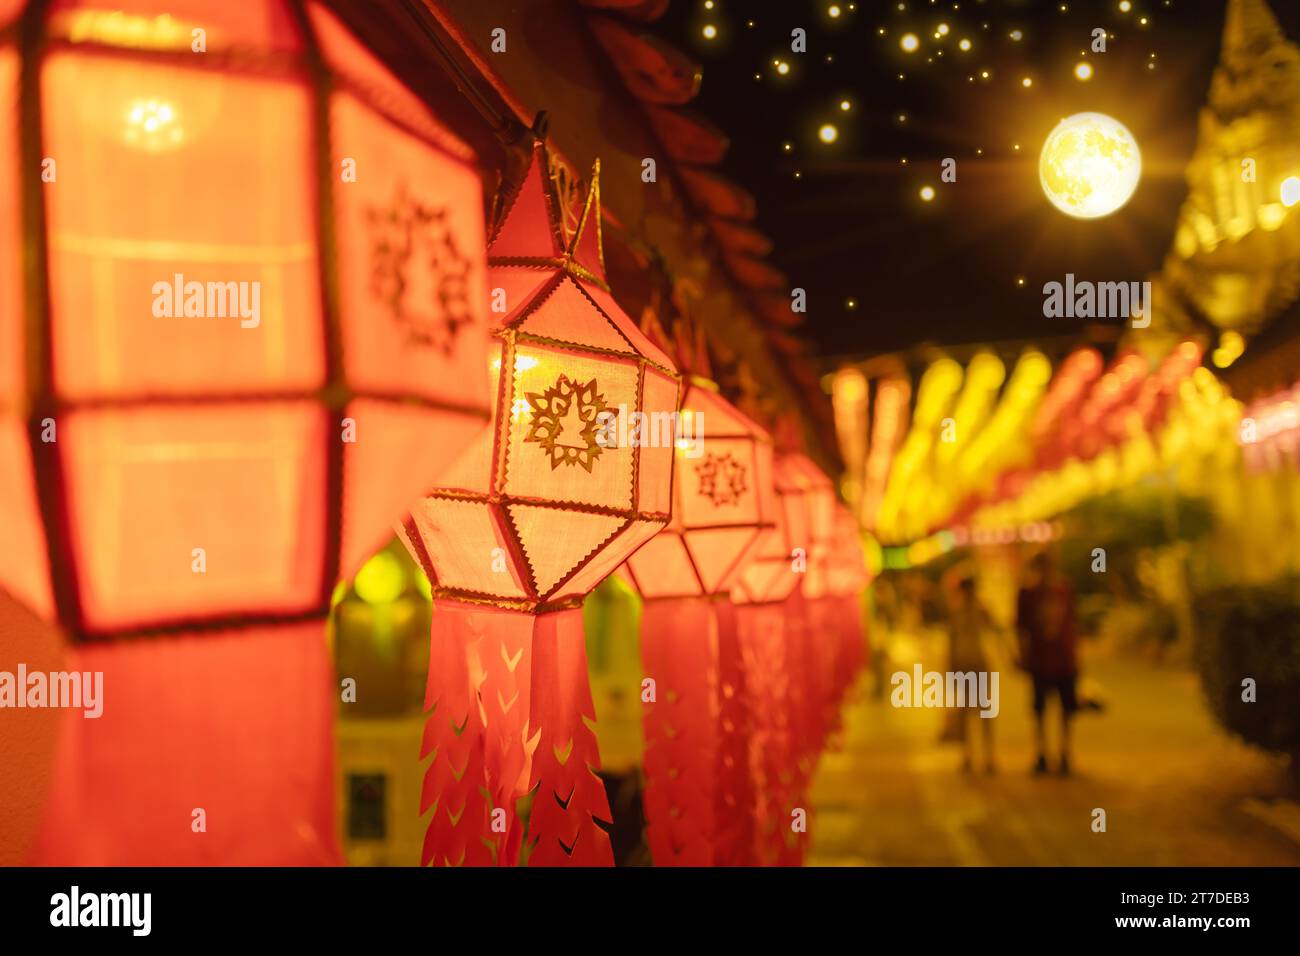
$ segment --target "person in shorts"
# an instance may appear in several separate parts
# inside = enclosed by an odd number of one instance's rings
[[[1032,678],[1037,758],[1034,770],[1040,774],[1048,772],[1045,714],[1050,698],[1059,700],[1061,719],[1059,773],[1067,776],[1070,771],[1070,722],[1078,707],[1076,688],[1078,673],[1077,650],[1077,622],[1073,590],[1047,552],[1041,552],[1032,559],[1026,585],[1019,591],[1017,603],[1017,629],[1020,645],[1021,663]]]

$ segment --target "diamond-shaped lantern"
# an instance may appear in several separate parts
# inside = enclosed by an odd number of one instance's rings
[[[809,503],[810,490],[806,473],[790,453],[776,456],[773,472],[773,481],[775,508],[773,526],[762,533],[754,551],[742,567],[734,582],[731,593],[733,601],[741,606],[773,604],[783,601],[798,588],[807,569],[811,543]]]
[[[628,577],[647,601],[714,595],[728,592],[757,545],[762,532],[774,528],[772,443],[766,432],[732,405],[709,379],[691,377],[682,404],[681,429],[675,461],[673,518],[665,529],[627,560]]]
[[[809,628],[805,653],[816,679],[813,683],[821,702],[821,723],[814,729],[822,738],[838,727],[843,696],[865,662],[867,649],[863,623],[862,596],[870,578],[861,541],[861,531],[851,511],[845,505],[835,502],[830,539],[816,547],[802,589]]]
[[[392,523],[479,431],[489,414],[482,189],[472,153],[320,3],[256,0],[227,4],[125,0],[19,4],[0,2],[0,527],[0,584],[80,642],[75,669],[104,672],[111,703],[100,720],[74,721],[58,765],[44,860],[99,863],[312,862],[333,857],[330,663],[322,626],[335,586],[390,534]],[[280,677],[281,698],[235,693],[250,662]],[[195,805],[225,821],[198,840],[188,828]],[[304,755],[292,797],[285,796],[282,752]],[[115,640],[145,634],[184,638],[167,642]]]
[[[471,676],[484,703],[485,767],[494,810],[507,810],[511,831],[500,841],[479,814],[466,821],[460,791],[450,784],[426,787],[425,805],[436,807],[426,842],[426,860],[454,861],[480,838],[493,844],[497,862],[514,861],[520,839],[513,802],[534,786],[543,791],[534,800],[527,847],[532,864],[610,863],[609,841],[591,818],[609,818],[602,786],[589,768],[597,763],[595,739],[581,718],[593,717],[579,607],[584,596],[670,520],[673,448],[680,379],[670,358],[643,335],[613,300],[604,281],[597,166],[586,194],[575,204],[558,188],[547,153],[539,143],[525,179],[501,204],[500,225],[489,247],[491,303],[499,314],[494,424],[460,460],[450,477],[416,504],[402,530],[409,546],[430,577],[435,597],[434,642],[452,642],[451,654],[472,654]],[[425,741],[430,750],[460,728],[458,711],[440,715],[435,709]],[[446,694],[468,700],[430,672],[430,705]],[[429,774],[443,774],[436,757]]]
[[[450,476],[412,509],[411,522],[438,596],[539,613],[582,598],[629,555],[663,528],[670,518],[674,430],[680,380],[671,359],[642,334],[611,297],[605,284],[600,242],[598,165],[571,234],[564,231],[565,202],[552,180],[540,145],[523,184],[506,203],[503,221],[489,247],[491,298],[501,316],[492,368],[496,376],[494,427],[460,460]]]

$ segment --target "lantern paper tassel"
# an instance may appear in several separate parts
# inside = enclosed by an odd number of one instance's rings
[[[757,862],[762,865],[775,865],[782,859],[794,801],[790,800],[792,754],[789,718],[789,689],[784,650],[783,621],[780,604],[752,604],[737,607],[737,624],[752,715],[750,758],[756,784],[756,810],[755,841]]]
[[[655,700],[647,706],[645,718],[646,747],[644,761],[647,834],[655,865],[709,866],[714,862],[714,814],[716,734],[714,696],[717,685],[716,622],[712,606],[718,602],[706,597],[645,600],[641,623],[641,648],[644,673],[655,681]]]
[[[115,866],[201,865],[292,866],[341,864],[334,810],[333,714],[337,703],[327,642],[320,621],[196,635],[85,644],[68,650],[68,671],[103,674],[102,715],[87,719],[80,710],[68,710],[52,775],[51,800],[31,861],[38,865]]]
[[[423,735],[421,757],[433,756],[423,781],[420,812],[434,811],[426,831],[421,858],[421,865],[487,866],[504,857],[505,834],[492,831],[490,796],[485,763],[485,734],[476,692],[470,676],[469,658],[472,652],[464,629],[448,626],[444,611],[434,615],[425,708],[431,710]]]
[[[809,602],[813,623],[813,632],[824,645],[819,651],[819,659],[823,677],[824,736],[828,739],[840,730],[842,723],[841,712],[845,696],[853,683],[862,664],[862,637],[857,596],[832,596]]]
[[[725,593],[713,602],[712,610],[716,620],[717,670],[717,732],[714,789],[715,865],[728,866],[754,865],[754,787],[750,763],[751,705],[744,670],[736,608]]]
[[[482,765],[480,778],[490,797],[490,810],[505,810],[505,835],[494,829],[489,836],[497,865],[517,865],[523,832],[515,804],[527,790],[529,761],[537,740],[535,733],[528,739],[529,689],[533,621],[531,616],[499,609],[436,599],[433,625],[435,648],[440,640],[460,653],[455,665],[465,669],[464,684],[473,689],[475,704],[472,723],[480,729]],[[434,777],[426,776],[426,806],[436,797]],[[447,680],[446,674],[434,674],[432,656],[429,683],[431,696],[436,682]]]
[[[623,573],[643,597],[642,650],[645,674],[656,679],[656,700],[644,709],[647,836],[656,865],[745,865],[753,863],[753,790],[749,783],[746,705],[730,590],[765,535],[776,528],[772,443],[769,434],[727,400],[709,375],[708,344],[703,331],[685,312],[677,317],[674,340],[679,367],[690,374],[680,414],[684,426],[674,454],[673,514],[667,528],[628,558]],[[643,311],[642,325],[652,339],[667,342],[668,337],[653,307]]]
[[[837,728],[840,718],[840,709],[849,690],[855,682],[860,671],[869,661],[867,638],[863,624],[860,597],[857,593],[834,597],[829,603],[829,611],[838,627],[839,662],[837,666],[834,699]]]
[[[811,632],[807,602],[797,589],[780,605],[783,633],[781,644],[781,658],[787,683],[785,715],[788,721],[788,757],[784,794],[787,803],[785,816],[778,830],[782,837],[777,865],[796,866],[802,865],[804,841],[790,826],[792,811],[797,808],[807,809],[807,793],[817,752],[821,742],[821,709],[817,676],[816,643]]]
[[[600,765],[596,737],[587,722],[596,718],[589,684],[581,608],[545,613],[535,618],[532,659],[531,722],[542,730],[532,765],[536,782],[527,837],[531,850],[527,863],[531,866],[613,866],[613,855],[609,837],[597,820],[610,824],[612,819],[603,783],[594,771]]]

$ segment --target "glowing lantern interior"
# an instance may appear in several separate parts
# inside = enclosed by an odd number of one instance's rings
[[[682,406],[682,426],[675,457],[673,518],[668,527],[628,559],[627,572],[644,598],[681,597],[726,592],[758,544],[762,531],[774,527],[775,500],[772,484],[772,445],[766,433],[721,396],[710,382],[696,380],[688,388]]]
[[[785,455],[777,458],[774,466],[775,508],[775,526],[762,534],[754,554],[741,570],[731,593],[737,603],[766,603],[782,601],[798,587],[806,570],[811,541],[808,477],[804,469],[795,462],[794,456]]]
[[[21,89],[17,40],[0,50],[0,292],[0,521],[7,529],[0,582],[41,613],[89,634],[323,613],[336,580],[371,554],[398,515],[480,429],[487,412],[485,272],[480,184],[469,150],[444,131],[424,106],[317,3],[303,21],[287,2],[114,2],[112,11],[82,0],[59,0],[46,13],[47,50],[38,70],[39,90]],[[24,287],[19,256],[24,229],[44,256]],[[20,141],[19,103],[39,125],[39,141]],[[207,55],[190,55],[196,27],[203,29]],[[254,69],[233,70],[226,55],[237,51]],[[318,54],[329,81],[311,68]]]

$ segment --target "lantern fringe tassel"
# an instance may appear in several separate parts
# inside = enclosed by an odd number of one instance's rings
[[[705,596],[646,600],[641,618],[641,650],[644,673],[654,681],[654,701],[648,702],[643,720],[647,746],[644,754],[646,832],[654,864],[661,866],[707,866],[713,864],[714,843],[717,737],[715,697],[718,683],[716,619],[712,611],[715,601]]]
[[[594,773],[600,764],[596,736],[588,722],[596,718],[589,684],[582,613],[580,607],[541,615],[534,619],[532,657],[531,724],[539,728],[540,736],[533,761],[534,792],[527,839],[530,849],[527,861],[530,866],[613,866],[613,854],[608,834],[598,821],[611,825],[612,818],[603,781]]]
[[[749,753],[752,721],[738,626],[737,610],[725,593],[713,602],[717,639],[717,738],[715,790],[715,864],[725,866],[746,866],[755,864],[754,788]]]
[[[791,855],[788,847],[799,835],[791,832],[791,821],[794,808],[793,742],[790,715],[790,679],[786,664],[784,615],[781,603],[740,605],[737,609],[738,631],[746,682],[752,704],[750,759],[756,787],[755,812],[755,841],[757,864],[767,866],[784,864]]]
[[[595,719],[588,679],[581,609],[540,614],[438,601],[434,615],[427,699],[433,710],[425,731],[424,752],[435,755],[426,774],[421,809],[436,808],[426,833],[423,863],[516,866],[523,857],[530,866],[613,865],[612,851],[606,831],[596,822],[612,820],[603,783],[593,770],[600,765],[596,738],[587,722]],[[517,811],[519,800],[531,791],[533,797],[527,833]]]
[[[469,629],[435,625],[431,632],[429,673],[426,689],[426,710],[431,709],[422,740],[421,757],[433,756],[424,776],[420,807],[421,814],[433,810],[426,832],[421,857],[421,865],[450,866],[487,866],[504,857],[504,834],[492,832],[493,809],[486,768],[484,722],[469,669],[473,636]]]

